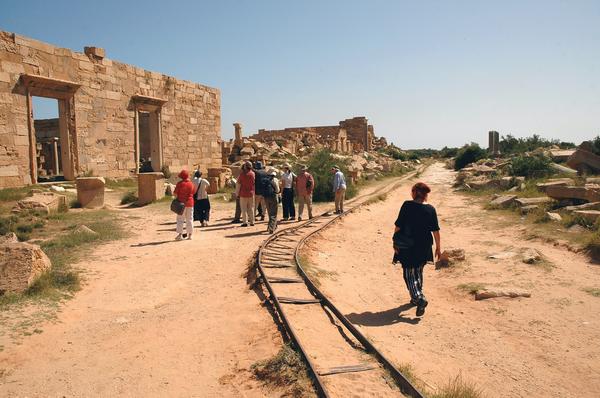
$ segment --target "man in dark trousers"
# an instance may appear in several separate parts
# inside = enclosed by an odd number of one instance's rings
[[[269,220],[268,221],[268,233],[273,234],[277,228],[278,197],[279,192],[280,194],[279,184],[275,174],[277,174],[275,170],[271,170],[265,178],[262,189],[263,197],[266,204],[266,210],[268,213]]]
[[[263,167],[262,162],[256,160],[254,167],[256,177],[255,182],[255,198],[254,209],[255,215],[259,214],[257,211],[260,205],[260,211],[261,221],[263,221],[265,216],[266,208],[266,204],[262,193],[263,181],[264,179],[268,178],[266,171]]]

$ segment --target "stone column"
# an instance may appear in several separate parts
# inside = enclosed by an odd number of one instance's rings
[[[52,141],[53,141],[53,147],[54,167],[54,175],[58,175],[59,173],[59,164],[58,145],[58,138],[54,137]]]
[[[234,141],[235,145],[241,147],[243,144],[242,125],[243,124],[237,123],[233,123],[233,125],[235,129],[235,139]]]
[[[489,131],[488,136],[488,151],[492,154],[498,154],[499,152],[499,133],[496,131]]]

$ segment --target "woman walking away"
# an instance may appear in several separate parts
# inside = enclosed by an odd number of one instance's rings
[[[393,238],[394,246],[394,263],[401,263],[403,270],[403,277],[411,297],[411,304],[417,305],[416,316],[422,316],[428,303],[423,293],[423,270],[426,263],[433,260],[432,246],[433,242],[432,233],[436,244],[435,257],[439,259],[441,252],[439,226],[435,207],[425,203],[431,190],[426,184],[419,182],[412,187],[412,201],[404,201],[395,224],[395,229]]]
[[[194,189],[193,183],[189,180],[189,174],[187,170],[182,170],[178,176],[181,180],[177,184],[174,191],[174,195],[177,197],[178,201],[183,203],[185,207],[183,214],[177,216],[177,222],[176,231],[177,233],[176,240],[183,240],[183,223],[186,222],[186,227],[187,239],[191,240],[193,232]]]
[[[202,178],[202,171],[196,170],[194,178],[192,182],[194,186],[195,190],[194,201],[194,221],[200,221],[202,227],[209,225],[208,224],[210,213],[210,203],[208,195],[207,190],[210,185],[209,181]]]

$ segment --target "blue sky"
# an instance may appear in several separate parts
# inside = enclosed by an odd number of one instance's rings
[[[229,139],[233,134],[232,122],[242,122],[246,135],[260,128],[336,124],[340,120],[357,115],[367,116],[378,134],[404,148],[455,146],[472,141],[486,143],[488,129],[523,137],[535,133],[548,137],[578,142],[600,134],[600,1],[350,1],[192,1],[98,2],[38,1],[4,2],[0,16],[0,28],[81,52],[85,44],[104,47],[109,58],[219,88],[222,95],[222,136]]]

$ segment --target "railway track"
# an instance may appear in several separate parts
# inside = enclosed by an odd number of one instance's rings
[[[319,289],[317,283],[311,279],[299,258],[299,251],[308,239],[342,217],[361,207],[372,197],[392,191],[407,180],[415,176],[416,171],[401,178],[394,185],[380,188],[369,194],[362,195],[348,202],[350,208],[342,214],[323,214],[299,225],[279,231],[264,242],[257,253],[256,262],[260,277],[269,294],[269,298],[290,340],[303,357],[317,393],[321,397],[337,396],[387,396],[402,395],[414,398],[424,397],[411,383],[341,312]]]

